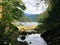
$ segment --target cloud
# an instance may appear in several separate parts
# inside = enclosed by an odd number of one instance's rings
[[[46,4],[44,0],[43,1],[39,0],[22,0],[24,3],[26,7],[26,11],[25,9],[24,13],[31,14],[40,14],[44,12],[44,10],[45,12],[48,6],[48,4]]]

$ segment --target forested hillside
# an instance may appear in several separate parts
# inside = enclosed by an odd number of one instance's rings
[[[28,17],[24,15],[20,18],[20,22],[32,22],[32,20]]]
[[[37,22],[36,19],[38,18],[39,14],[25,14],[27,18],[28,17],[31,21],[32,19],[32,22]]]
[[[39,27],[40,30],[45,30],[45,32],[44,33],[43,32],[41,36],[46,40],[46,42],[48,43],[48,45],[60,45],[60,0],[49,0],[52,7],[50,8],[52,10],[45,12],[45,14],[41,15],[41,17],[39,19],[38,22],[44,23],[42,25],[40,25],[40,27]],[[45,15],[43,16],[43,15]],[[45,16],[45,17],[44,17]],[[43,18],[42,18],[43,17]]]

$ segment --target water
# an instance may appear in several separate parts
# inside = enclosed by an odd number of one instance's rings
[[[26,7],[26,10],[24,11],[25,14],[30,17],[31,16],[31,19],[33,19],[33,17],[31,15],[33,14],[33,15],[39,14],[40,15],[41,13],[45,12],[47,9],[48,8],[48,4],[47,3],[46,4],[44,0],[22,0]],[[47,45],[44,39],[41,37],[41,34],[38,33],[35,33],[33,31],[30,31],[28,30],[27,34],[26,35],[24,34],[24,35],[20,35],[17,37],[18,42],[20,42],[20,45]],[[34,26],[38,26],[38,25],[41,25],[42,23],[38,23],[38,22],[16,22],[17,25],[26,26],[30,28]],[[30,16],[29,16],[30,15]],[[34,17],[35,18],[35,17]],[[34,21],[34,20],[33,20]],[[19,27],[20,28],[20,27]]]
[[[41,36],[42,35],[37,32],[38,31],[32,30],[28,30],[24,32],[22,32],[22,34],[17,37],[17,39],[20,44],[21,45],[47,45],[45,41]],[[42,23],[34,22],[16,22],[16,24],[23,26],[28,26],[29,28],[34,25],[34,26],[37,25],[41,24]]]
[[[25,35],[25,38],[26,39],[21,39],[24,38],[24,36],[23,35],[19,35],[19,38],[18,36],[17,40],[22,43],[23,42],[27,42],[28,45],[47,45],[45,41],[41,36],[42,35],[37,33],[33,34],[34,33]],[[24,43],[22,44],[24,45]],[[29,30],[29,32],[30,32],[30,31]]]

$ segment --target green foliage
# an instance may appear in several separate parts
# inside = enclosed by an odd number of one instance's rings
[[[21,1],[19,2],[19,0],[16,1],[16,0],[3,0],[3,2],[1,4],[3,6],[3,12],[2,12],[3,15],[2,15],[2,18],[0,19],[0,43],[1,45],[5,45],[4,43],[8,43],[6,45],[9,45],[10,42],[13,45],[13,43],[15,43],[15,42],[12,42],[12,43],[10,41],[12,41],[11,38],[14,40],[14,38],[13,39],[11,35],[13,35],[14,34],[14,32],[17,32],[18,28],[16,27],[11,22],[13,22],[14,20],[20,20],[20,17],[22,17],[23,14],[23,11],[21,11],[25,9],[25,7],[23,3],[21,3]],[[20,10],[17,7],[20,7],[21,9]],[[22,4],[21,6],[20,4]],[[10,37],[11,36],[11,38]],[[18,34],[18,33],[17,33]],[[15,37],[16,38],[16,37]],[[14,44],[15,45],[15,44]]]
[[[45,18],[43,22],[45,24],[42,26],[44,30],[45,30],[47,31],[43,33],[42,36],[46,41],[48,44],[49,45],[60,45],[60,39],[59,41],[60,37],[60,0],[49,0],[51,1],[52,9],[51,11],[48,11],[48,16],[46,19]]]
[[[26,9],[22,7],[24,7],[24,5],[19,5],[21,4],[17,1],[13,1],[15,0],[11,1],[3,1],[3,16],[4,14],[3,18],[7,19],[12,21],[14,19],[18,19],[23,15],[23,11],[18,9],[17,7],[19,7],[23,9]]]
[[[49,6],[46,12],[42,13],[40,16],[39,18],[38,16],[38,22],[43,23],[37,27],[37,29],[40,33],[42,30],[42,35],[41,36],[46,40],[47,44],[48,45],[60,45],[60,0],[49,0],[50,2]]]
[[[31,22],[33,21],[24,15],[20,18],[21,23],[22,22]]]
[[[48,19],[49,15],[49,10],[50,12],[52,10],[52,6],[49,0],[46,2],[48,5],[48,7],[46,11],[41,14],[40,13],[40,17],[39,15],[36,21],[40,23],[42,23],[42,24],[37,26],[36,29],[37,30],[41,33],[45,32],[46,30],[45,28],[44,30],[44,25],[46,27],[44,22],[47,17]]]
[[[36,21],[42,23],[44,20],[45,19],[48,17],[48,12],[51,11],[52,7],[51,3],[50,2],[49,0],[48,3],[47,1],[48,6],[47,10],[41,14],[40,15],[37,19]]]

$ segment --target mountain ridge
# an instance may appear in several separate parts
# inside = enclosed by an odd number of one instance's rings
[[[34,22],[35,22],[39,15],[40,14],[25,14],[25,16],[26,16]]]

